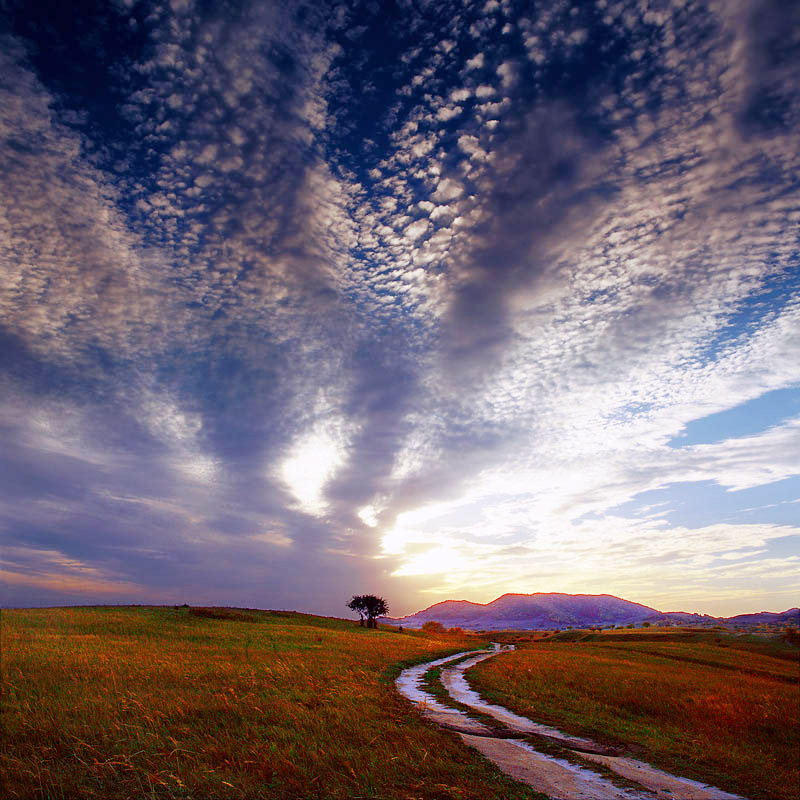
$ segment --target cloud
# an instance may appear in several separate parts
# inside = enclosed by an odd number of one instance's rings
[[[345,420],[334,417],[323,418],[312,430],[301,435],[292,445],[280,469],[281,476],[295,496],[302,510],[315,515],[323,514],[327,507],[324,496],[324,488],[343,464],[348,451],[348,443],[354,432],[348,432]]]
[[[61,359],[80,359],[80,350],[95,347],[128,355],[159,333],[155,297],[146,290],[150,267],[117,208],[118,193],[108,177],[81,158],[82,137],[58,121],[51,107],[53,99],[24,65],[24,52],[17,42],[8,39],[3,49],[3,107],[0,129],[3,138],[2,167],[4,203],[0,226],[5,282],[1,308],[6,333],[19,338],[25,347],[46,355],[54,352]]]
[[[461,106],[455,105],[450,106],[444,106],[438,109],[437,114],[437,118],[443,122],[446,122],[459,116],[463,110]]]
[[[436,190],[432,195],[432,199],[438,203],[444,203],[459,198],[463,193],[463,187],[455,180],[446,176],[438,182]]]
[[[765,580],[776,561],[751,555],[791,527],[740,515],[693,526],[664,507],[641,519],[618,510],[649,493],[696,485],[742,493],[798,474],[796,421],[745,439],[675,449],[666,444],[687,422],[798,382],[797,215],[792,196],[800,161],[791,141],[799,97],[790,80],[794,29],[781,23],[781,5],[765,1],[753,10],[713,3],[653,10],[622,1],[599,9],[532,8],[524,14],[492,1],[479,8],[449,3],[425,10],[405,8],[403,28],[390,32],[376,8],[337,9],[321,4],[244,3],[236,12],[190,4],[99,11],[85,23],[105,45],[96,54],[77,42],[65,61],[69,30],[20,24],[3,41],[0,172],[5,202],[0,212],[4,468],[11,496],[2,521],[15,556],[6,580],[28,599],[178,597],[291,607],[302,592],[308,609],[339,610],[332,597],[359,583],[418,605],[422,593],[543,589],[629,591],[648,603],[665,538],[677,556],[662,557],[664,596],[678,596],[680,574],[689,575],[692,597],[717,603]],[[717,559],[735,566],[730,581],[719,577]]]

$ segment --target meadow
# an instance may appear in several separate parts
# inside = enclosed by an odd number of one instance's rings
[[[640,631],[589,634],[576,631],[524,641],[524,637],[516,637],[519,649],[478,665],[468,673],[470,684],[486,698],[540,722],[551,724],[569,733],[586,735],[609,744],[619,745],[634,756],[679,775],[701,780],[755,800],[797,800],[800,794],[800,666],[798,648],[776,638],[737,636],[717,631]]]
[[[393,680],[403,666],[483,644],[481,639],[360,628],[357,623],[291,613],[134,607],[4,610],[0,618],[2,739],[0,743],[0,775],[4,798],[265,798],[277,798],[525,799],[542,797],[509,779],[458,739],[426,722],[394,691]]]

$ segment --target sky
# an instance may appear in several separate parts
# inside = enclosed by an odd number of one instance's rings
[[[0,13],[0,508],[2,604],[188,603],[288,609],[343,616],[352,593],[380,593],[399,616],[448,598],[487,602],[506,592],[609,593],[658,608],[726,615],[796,605],[800,550],[800,4],[777,0],[545,0],[306,2],[87,0],[66,4],[5,0]]]

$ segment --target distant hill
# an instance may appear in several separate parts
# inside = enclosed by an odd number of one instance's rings
[[[385,624],[418,628],[428,621],[437,621],[448,627],[459,627],[469,630],[511,630],[553,629],[571,626],[576,628],[602,625],[640,624],[644,623],[680,625],[690,624],[726,624],[751,626],[763,623],[780,624],[798,624],[798,609],[791,609],[781,614],[762,612],[758,614],[741,615],[727,619],[685,612],[664,612],[610,595],[574,595],[559,593],[537,593],[533,594],[506,594],[487,604],[458,600],[443,601],[414,614],[399,618],[383,617],[380,621]]]
[[[449,627],[460,627],[473,630],[512,629],[551,629],[569,626],[578,627],[599,624],[623,624],[640,622],[660,613],[655,609],[608,595],[573,595],[557,593],[538,593],[529,595],[521,594],[506,594],[487,604],[474,603],[467,601],[443,601],[415,614],[398,619],[384,618],[382,622],[410,627],[421,627],[426,621],[435,620]]]
[[[758,613],[738,615],[725,619],[726,624],[745,626],[763,624],[793,625],[796,626],[800,625],[800,608],[792,608],[784,612],[776,613],[763,611]]]

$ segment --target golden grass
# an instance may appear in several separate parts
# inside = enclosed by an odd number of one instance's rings
[[[676,641],[667,636],[596,637],[586,642],[539,642],[481,664],[468,673],[471,684],[482,694],[534,720],[552,724],[566,731],[629,745],[636,755],[675,773],[704,780],[747,797],[768,800],[796,800],[800,795],[800,727],[800,677],[797,659],[788,647],[775,644],[772,655],[764,654],[770,643],[752,642],[757,652],[749,652],[747,641],[724,635],[693,636],[694,641]]]
[[[345,621],[293,614],[241,611],[193,614],[186,608],[84,608],[2,611],[2,746],[0,760],[4,797],[335,798],[532,798],[538,795],[508,779],[457,739],[425,722],[396,694],[392,682],[399,662],[426,660],[473,645],[476,640],[368,630]]]

